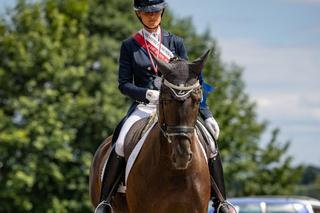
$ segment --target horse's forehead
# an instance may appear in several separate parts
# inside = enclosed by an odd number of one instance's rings
[[[167,77],[167,80],[174,82],[185,82],[189,80],[191,76],[190,75],[188,63],[185,61],[177,61],[174,63],[172,63],[172,66],[170,72]]]
[[[173,66],[172,70],[171,70],[173,74],[178,75],[185,74],[189,73],[189,69],[188,65],[185,61],[181,61],[177,63],[172,64],[174,65]]]

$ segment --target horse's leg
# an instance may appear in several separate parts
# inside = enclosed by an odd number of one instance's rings
[[[111,144],[112,136],[111,136],[104,140],[104,141],[98,148],[93,158],[90,171],[89,182],[89,192],[92,204],[94,208],[98,205],[100,201],[101,187],[101,177],[104,164],[105,161],[107,157],[106,153],[109,148]]]

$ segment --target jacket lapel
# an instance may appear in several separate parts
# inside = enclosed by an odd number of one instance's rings
[[[166,46],[168,48],[169,48],[170,34],[166,31],[161,28],[162,44]]]

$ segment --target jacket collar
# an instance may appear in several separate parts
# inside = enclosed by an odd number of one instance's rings
[[[168,36],[170,35],[170,34],[162,28],[161,29],[162,36],[165,36],[163,37]]]
[[[169,48],[170,34],[170,33],[166,31],[162,28],[161,27],[162,44]],[[134,39],[133,39],[136,45],[138,45],[140,48],[140,44]],[[147,52],[143,47],[142,49],[145,53],[146,52],[147,55]]]

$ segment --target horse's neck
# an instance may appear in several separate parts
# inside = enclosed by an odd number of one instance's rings
[[[156,124],[151,131],[149,133],[148,137],[147,137],[142,149],[142,153],[140,153],[140,156],[143,156],[143,159],[140,159],[142,164],[148,168],[152,169],[152,167],[157,167],[160,165],[167,164],[167,162],[171,164],[171,160],[170,157],[171,153],[170,149],[170,145],[166,140],[166,139],[161,131],[160,127]]]

